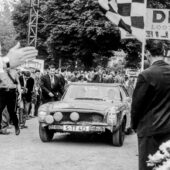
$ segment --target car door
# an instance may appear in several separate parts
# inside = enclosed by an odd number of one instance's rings
[[[122,97],[123,102],[126,106],[126,109],[124,110],[124,114],[126,114],[127,120],[126,125],[126,129],[130,128],[131,126],[131,114],[130,116],[131,112],[130,114],[131,110],[131,99],[128,94],[125,88],[123,87],[125,86],[120,86],[120,90]]]

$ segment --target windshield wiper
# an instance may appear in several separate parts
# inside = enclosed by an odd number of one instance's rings
[[[83,98],[75,98],[75,100],[92,100],[105,101],[104,99],[98,98],[90,98],[87,97]]]

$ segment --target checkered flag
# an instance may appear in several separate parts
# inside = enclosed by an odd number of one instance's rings
[[[146,7],[145,0],[98,0],[98,1],[100,5],[103,9],[106,17],[113,23],[119,27],[121,31],[124,30],[133,35],[140,41],[143,41],[144,35],[144,23]]]

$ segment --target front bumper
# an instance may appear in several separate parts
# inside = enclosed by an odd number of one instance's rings
[[[41,123],[41,126],[46,127],[48,127],[49,130],[54,130],[56,132],[61,132],[66,133],[64,132],[68,133],[66,132],[73,133],[103,133],[108,130],[111,132],[115,131],[116,129],[117,128],[112,126],[105,123],[84,123],[86,122],[82,123],[70,123],[70,122],[68,123],[64,122],[66,123],[58,124],[51,124],[49,125],[45,123]]]

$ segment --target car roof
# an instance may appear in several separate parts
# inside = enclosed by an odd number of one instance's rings
[[[114,87],[118,86],[122,86],[122,84],[116,83],[91,83],[83,82],[85,83],[81,82],[72,82],[68,84],[70,85],[74,85],[85,86],[83,85],[90,86],[101,86],[112,87],[110,86]]]

